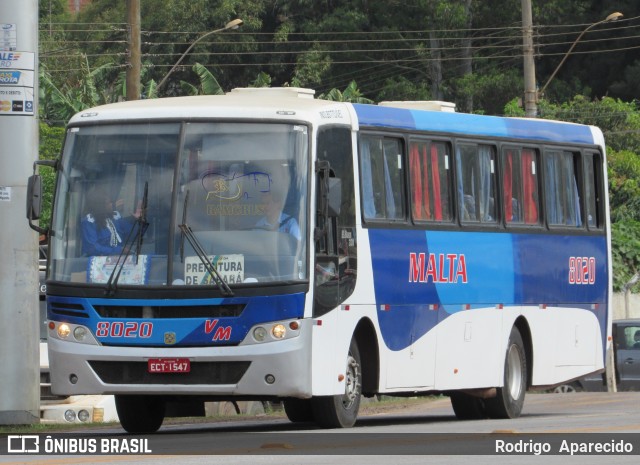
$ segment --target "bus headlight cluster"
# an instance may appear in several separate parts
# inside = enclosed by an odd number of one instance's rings
[[[88,344],[97,344],[97,342],[90,331],[86,326],[67,323],[58,323],[53,321],[49,321],[48,326],[51,335],[58,339]]]
[[[286,322],[275,322],[267,324],[263,324],[253,327],[250,333],[252,337],[252,341],[246,341],[246,343],[260,343],[287,339],[299,336],[300,324],[298,320],[293,320]]]

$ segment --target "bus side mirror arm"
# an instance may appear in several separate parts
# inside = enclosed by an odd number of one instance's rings
[[[33,222],[40,219],[42,210],[42,179],[40,175],[36,174],[37,166],[48,166],[57,169],[58,165],[58,160],[39,160],[34,163],[33,168],[34,174],[28,178],[26,198],[26,214],[30,228],[41,234],[48,235],[49,231],[47,228],[42,228]]]

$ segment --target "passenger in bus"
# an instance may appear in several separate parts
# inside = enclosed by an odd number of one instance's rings
[[[123,244],[135,223],[135,218],[139,217],[141,212],[137,211],[129,218],[123,218],[119,212],[115,209],[112,201],[106,190],[100,188],[96,188],[87,195],[85,214],[81,221],[82,239],[82,252],[85,256],[106,255],[119,255],[122,251]]]
[[[301,238],[301,234],[299,226],[295,218],[283,212],[284,201],[285,199],[284,193],[276,190],[272,190],[263,193],[261,199],[264,206],[265,216],[258,221],[255,226],[256,229],[263,229],[288,233],[299,241]]]

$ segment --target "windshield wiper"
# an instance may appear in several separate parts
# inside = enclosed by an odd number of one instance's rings
[[[143,237],[149,225],[147,221],[148,189],[148,182],[145,183],[143,198],[141,202],[140,216],[136,220],[132,226],[126,239],[123,244],[122,249],[107,282],[105,290],[105,294],[109,295],[113,295],[116,290],[118,281],[127,259],[131,253],[131,245],[135,244],[135,263],[137,264],[143,241]]]
[[[137,222],[139,225],[136,244],[136,257],[135,262],[137,265],[139,255],[142,247],[143,241],[143,237],[149,225],[147,218],[148,194],[148,181],[145,183],[143,197],[141,202],[140,215],[137,220]]]
[[[191,228],[186,221],[189,191],[187,189],[183,210],[182,224],[178,225],[179,228],[182,233],[181,244],[180,248],[182,260],[184,260],[184,238],[186,238],[191,245],[198,257],[205,267],[212,279],[217,285],[223,295],[226,296],[231,297],[235,295],[229,286],[224,280],[213,263],[209,258],[208,255],[194,234]]]

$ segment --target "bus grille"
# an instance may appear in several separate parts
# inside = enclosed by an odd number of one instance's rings
[[[148,373],[148,362],[89,361],[90,366],[104,383],[111,384],[139,384],[188,385],[204,384],[215,385],[237,384],[249,367],[252,362],[195,362],[191,364],[189,373]]]
[[[228,304],[224,305],[186,306],[156,306],[94,305],[96,312],[103,318],[133,318],[137,319],[144,318],[209,318],[232,317],[239,317],[245,308],[245,304]]]

